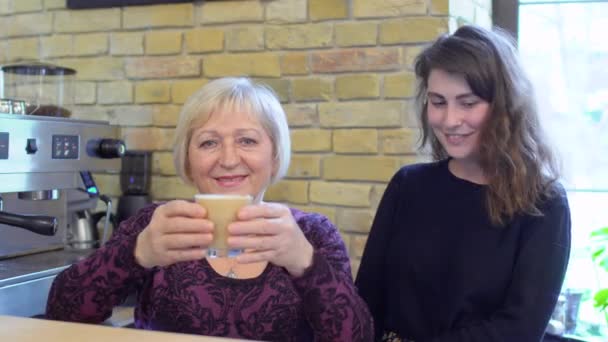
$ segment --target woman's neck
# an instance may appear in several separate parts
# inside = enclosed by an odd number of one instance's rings
[[[458,178],[463,179],[470,182],[482,185],[488,184],[488,180],[482,169],[480,164],[476,161],[463,160],[459,159],[449,159],[448,167],[451,173]]]

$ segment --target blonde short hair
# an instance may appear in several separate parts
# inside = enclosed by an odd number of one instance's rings
[[[280,180],[287,172],[289,166],[291,150],[291,145],[288,125],[285,113],[273,90],[262,84],[255,83],[248,78],[242,77],[234,78],[219,78],[208,83],[188,98],[181,110],[175,133],[173,157],[177,174],[188,184],[193,184],[189,170],[188,149],[193,131],[206,123],[212,113],[228,110],[247,112],[257,119],[270,137],[273,147],[274,156],[277,167],[271,179],[271,184]]]

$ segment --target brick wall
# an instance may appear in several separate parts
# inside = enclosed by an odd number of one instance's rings
[[[464,22],[490,23],[490,0],[315,0],[220,1],[89,10],[66,10],[64,0],[0,0],[0,63],[38,59],[77,69],[75,118],[107,120],[122,127],[122,134],[130,149],[155,150],[152,189],[154,199],[190,198],[194,190],[182,184],[175,175],[170,150],[179,108],[188,96],[210,79],[229,75],[247,75],[267,83],[276,90],[288,114],[293,142],[293,160],[287,179],[267,191],[267,200],[286,202],[296,207],[326,214],[341,229],[356,268],[379,200],[391,175],[402,165],[422,160],[415,153],[416,132],[412,109],[414,83],[411,62],[423,44]],[[117,175],[95,175],[101,191],[115,197],[120,195]]]

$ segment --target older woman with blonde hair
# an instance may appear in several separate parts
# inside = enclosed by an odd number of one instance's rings
[[[246,251],[235,258],[205,258],[205,250],[213,238],[214,228],[204,207],[190,201],[177,200],[151,205],[121,224],[110,240],[88,258],[72,266],[57,277],[50,292],[46,316],[52,319],[100,323],[110,316],[113,307],[121,303],[130,293],[136,293],[135,324],[137,328],[261,340],[284,341],[371,341],[373,330],[371,316],[354,288],[347,251],[336,227],[325,217],[291,208],[281,204],[262,201],[266,188],[286,175],[290,157],[290,140],[286,117],[273,91],[246,78],[225,78],[212,81],[190,97],[183,107],[176,131],[174,157],[176,169],[181,178],[202,193],[250,195],[255,201],[238,212],[238,220],[229,226],[229,247]]]

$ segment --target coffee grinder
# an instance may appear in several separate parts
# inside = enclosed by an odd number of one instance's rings
[[[152,151],[136,150],[127,150],[122,158],[120,180],[122,195],[119,197],[116,215],[116,220],[118,224],[134,215],[142,208],[151,202],[149,195],[151,177],[152,161]]]

